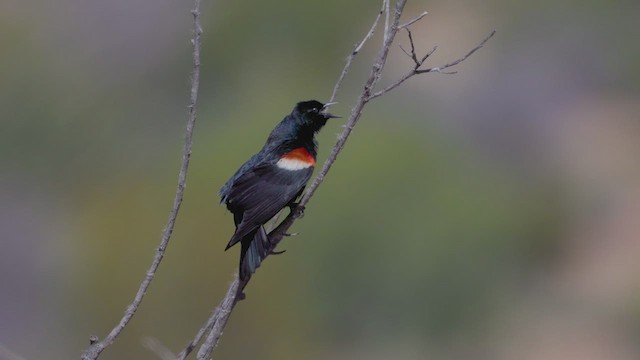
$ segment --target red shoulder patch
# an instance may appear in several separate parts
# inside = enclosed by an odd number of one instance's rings
[[[293,160],[303,162],[308,164],[311,166],[315,167],[316,163],[315,159],[312,154],[307,151],[304,147],[299,147],[283,155],[280,159]]]

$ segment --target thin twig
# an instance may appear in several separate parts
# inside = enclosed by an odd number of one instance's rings
[[[414,62],[414,68],[406,73],[393,83],[385,87],[385,88],[374,93],[370,96],[369,100],[372,100],[387,93],[400,85],[413,76],[420,74],[436,72],[446,74],[453,74],[458,73],[455,71],[447,72],[443,70],[457,65],[465,60],[482,47],[495,35],[496,31],[495,29],[475,47],[463,56],[453,61],[438,67],[427,68],[425,69],[420,69],[426,59],[436,51],[437,47],[435,47],[424,55],[421,59],[418,59],[416,53],[411,33],[408,28],[407,30],[411,48],[411,53],[408,53],[406,50],[402,49]]]
[[[415,52],[415,47],[411,31],[408,29],[407,28],[408,37],[410,42],[411,50],[410,56],[415,63],[418,68],[421,64],[419,60],[418,61],[417,56]]]
[[[429,13],[426,11],[425,11],[419,15],[411,20],[403,24],[398,26],[399,30],[400,29],[408,28],[411,25],[419,21],[425,16]]]
[[[495,34],[497,30],[493,30],[492,32],[475,47],[462,57],[439,67],[435,67],[430,69],[418,70],[417,74],[436,71],[440,72],[443,70],[457,65],[468,58],[478,50],[482,48]]]
[[[176,356],[161,342],[157,339],[153,337],[145,337],[142,342],[145,347],[152,352],[161,360],[175,360]]]
[[[340,75],[338,80],[335,85],[332,93],[330,98],[326,103],[333,103],[341,86],[343,81],[349,70],[352,62],[355,57],[359,53],[366,42],[372,37],[379,22],[380,18],[383,13],[385,9],[385,0],[372,25],[369,31],[365,36],[359,43],[354,46],[354,49],[347,58],[345,65]]]
[[[117,336],[122,332],[136,312],[164,256],[166,249],[171,238],[183,197],[192,148],[192,139],[196,118],[196,108],[198,96],[200,73],[200,53],[202,28],[200,22],[200,6],[201,0],[195,0],[194,8],[191,12],[194,23],[194,28],[192,40],[193,56],[189,110],[188,118],[185,133],[182,160],[178,177],[178,182],[173,204],[169,214],[167,222],[163,230],[160,243],[152,262],[137,292],[133,301],[128,307],[124,315],[120,321],[102,341],[97,341],[96,337],[92,337],[91,344],[82,355],[81,360],[94,360],[98,358],[103,350],[114,342]]]
[[[379,53],[364,87],[362,94],[353,108],[350,116],[331,153],[317,176],[316,176],[299,203],[299,208],[304,208],[330,169],[351,133],[353,128],[360,118],[364,105],[369,101],[370,93],[379,80],[387,58],[390,47],[398,30],[399,19],[407,0],[399,0],[396,6],[394,17],[390,26],[385,31],[388,36]],[[276,237],[288,229],[293,222],[293,218],[297,218],[300,216],[299,211],[294,211],[282,223],[284,229],[274,230]],[[287,223],[291,218],[291,224]]]

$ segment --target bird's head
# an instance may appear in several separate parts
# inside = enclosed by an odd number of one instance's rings
[[[336,103],[331,103],[323,104],[315,100],[298,102],[292,112],[293,117],[298,125],[316,132],[320,130],[326,123],[328,119],[333,118],[339,118],[339,117],[323,111],[329,106]]]

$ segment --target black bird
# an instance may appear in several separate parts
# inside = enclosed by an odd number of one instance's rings
[[[313,136],[326,124],[328,119],[338,117],[322,111],[328,106],[312,100],[297,103],[292,112],[288,115],[273,129],[261,150],[242,165],[220,190],[221,202],[225,203],[229,211],[233,213],[236,229],[225,250],[240,242],[241,248],[239,269],[240,279],[246,281],[257,269],[269,250],[269,242],[263,225],[284,208],[293,206],[310,178],[316,163],[317,143]]]

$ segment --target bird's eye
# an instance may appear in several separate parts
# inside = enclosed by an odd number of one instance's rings
[[[313,108],[309,110],[307,111],[309,112],[316,113],[318,112],[318,108]]]

